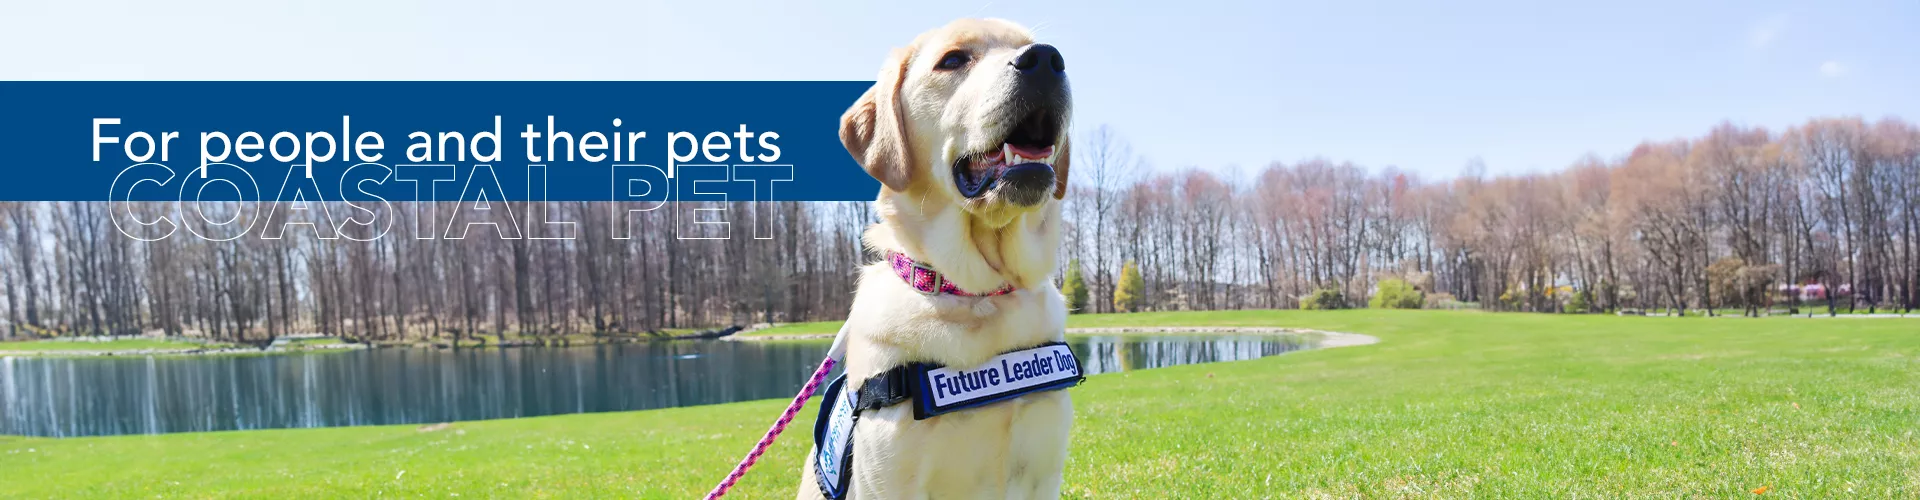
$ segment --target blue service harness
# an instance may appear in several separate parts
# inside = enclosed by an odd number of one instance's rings
[[[884,408],[912,399],[915,420],[995,403],[1034,393],[1068,388],[1079,384],[1084,378],[1080,361],[1065,342],[1051,342],[1039,346],[1004,353],[979,366],[967,369],[956,369],[937,364],[915,363],[899,366],[865,379],[855,391],[845,391],[845,374],[832,381],[824,392],[822,404],[814,426],[815,453],[812,458],[817,481],[825,497],[837,500],[846,496],[851,473],[852,431],[861,411]]]

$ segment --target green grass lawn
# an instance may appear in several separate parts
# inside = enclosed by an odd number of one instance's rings
[[[122,351],[196,349],[210,346],[194,343],[152,339],[122,339],[99,342],[43,341],[20,341],[0,342],[0,351],[57,353],[63,351]]]
[[[1075,316],[1072,326],[1218,325],[1306,327],[1376,335],[1382,344],[1308,351],[1251,361],[1195,365],[1095,376],[1073,392],[1077,410],[1066,495],[1071,498],[1401,497],[1406,496],[1539,498],[1740,497],[1765,487],[1768,495],[1803,497],[1914,498],[1920,490],[1920,319],[1674,318],[1387,311],[1253,312]],[[463,423],[432,431],[400,426],[65,439],[0,438],[0,497],[313,496],[696,497],[719,479],[762,432],[785,401],[767,400],[705,407]],[[737,491],[737,498],[789,498],[809,436],[810,415],[787,433]]]

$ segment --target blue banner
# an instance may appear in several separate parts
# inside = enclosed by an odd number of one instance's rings
[[[438,200],[686,201],[871,201],[880,187],[849,156],[838,140],[839,116],[872,84],[868,82],[0,82],[0,201]]]

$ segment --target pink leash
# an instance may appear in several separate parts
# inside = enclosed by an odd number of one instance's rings
[[[784,430],[813,394],[844,353],[845,327],[843,327],[827,357],[773,425],[730,473],[711,491],[704,498],[708,500],[717,500],[724,496],[757,462],[764,453]]]

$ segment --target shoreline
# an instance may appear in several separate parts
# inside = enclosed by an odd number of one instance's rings
[[[1375,344],[1379,342],[1378,338],[1370,335],[1299,328],[1273,327],[1225,327],[1171,326],[1153,327],[1140,326],[1136,327],[1101,327],[1067,328],[1065,334],[1071,336],[1152,334],[1175,335],[1218,334],[1299,335],[1315,335],[1320,337],[1319,348],[1333,348]],[[821,333],[817,334],[747,335],[736,335],[721,338],[721,340],[747,342],[812,340],[832,340],[836,333]]]
[[[139,357],[153,356],[174,357],[273,355],[372,349],[407,348],[448,349],[446,346],[431,344],[376,345],[368,344],[340,343],[284,348],[257,349],[240,347],[113,350],[54,350],[38,351],[0,350],[0,357],[43,358]],[[1289,335],[1310,335],[1318,337],[1317,348],[1331,348],[1375,344],[1380,339],[1369,335],[1298,328],[1268,327],[1139,326],[1135,327],[1108,327],[1068,328],[1065,333],[1070,336],[1115,335],[1191,335],[1214,334]],[[806,334],[752,335],[746,334],[760,328],[749,328],[737,333],[718,337],[687,337],[640,339],[624,339],[614,342],[596,342],[552,347],[586,347],[633,342],[667,342],[689,340],[711,340],[743,342],[813,341],[831,340],[835,334],[829,333]],[[535,344],[496,345],[468,347],[491,349],[528,347],[542,347]]]
[[[365,344],[354,344],[342,343],[288,348],[261,349],[244,347],[157,349],[102,350],[52,350],[36,351],[0,350],[0,358],[10,357],[31,358],[68,358],[165,356],[173,357],[218,356],[271,355],[313,352],[355,350],[370,348]]]

